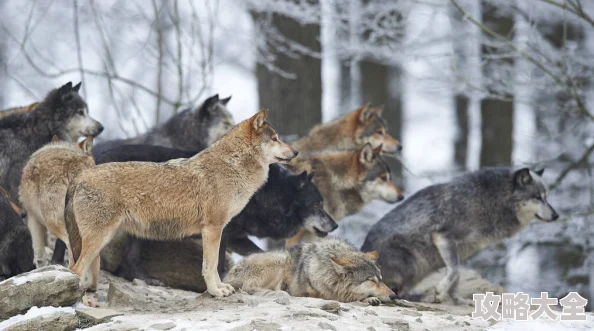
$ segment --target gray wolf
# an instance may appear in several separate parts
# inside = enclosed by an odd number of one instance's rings
[[[293,296],[318,298],[343,302],[363,301],[375,305],[393,300],[394,294],[382,281],[382,275],[376,263],[378,252],[362,253],[358,251],[352,246],[340,240],[332,238],[327,238],[318,241],[297,246],[288,249],[255,254],[248,256],[233,267],[225,278],[226,282],[251,294],[260,290],[283,290]]]
[[[22,170],[29,157],[38,149],[50,141],[55,134],[61,140],[73,142],[82,136],[96,136],[103,131],[103,126],[98,122],[89,116],[87,105],[78,93],[81,83],[74,86],[69,82],[61,87],[53,90],[30,112],[11,115],[0,120],[0,183],[9,193],[13,201],[18,201],[18,188],[20,184]]]
[[[369,103],[335,120],[325,124],[321,124],[316,126],[311,129],[308,135],[290,144],[301,152],[311,152],[334,149],[353,149],[360,148],[369,142],[374,149],[381,145],[383,154],[394,155],[402,149],[401,143],[387,133],[387,125],[381,114],[384,108],[383,106],[375,107],[371,107]]]
[[[278,164],[271,164],[269,168],[268,180],[254,195],[243,210],[224,228],[219,255],[219,274],[224,272],[224,256],[227,246],[240,255],[246,255],[262,251],[247,236],[252,235],[262,238],[285,239],[294,235],[303,227],[319,236],[325,236],[338,226],[323,209],[323,198],[316,186],[312,183],[313,173],[309,174],[305,171],[298,175],[290,172]],[[116,162],[139,161],[162,162],[177,158],[189,158],[198,153],[184,151],[160,146],[146,145],[122,145],[103,152],[97,159],[97,164],[108,162]],[[126,254],[128,265],[126,272],[126,278],[140,278],[150,283],[155,283],[152,275],[146,275],[139,269],[133,267],[141,263],[134,251],[140,252],[135,243],[144,239],[128,238],[128,244],[130,248]],[[101,254],[102,258],[114,260],[113,256],[106,256],[110,251],[103,250]],[[143,245],[147,249],[151,250],[153,246]]]
[[[97,144],[94,149],[94,156],[96,157],[107,150],[120,145],[129,144],[142,144],[157,145],[189,151],[199,151],[209,146],[224,135],[233,127],[235,123],[232,116],[229,112],[226,107],[231,97],[220,99],[218,94],[206,99],[201,105],[194,109],[187,109],[180,112],[172,117],[165,123],[137,137],[129,139],[108,141]]]
[[[66,195],[66,222],[74,264],[71,269],[83,279],[90,266],[92,279],[91,290],[96,289],[100,261],[99,254],[101,250],[118,230],[143,238],[161,240],[176,240],[196,234],[202,234],[204,246],[202,270],[209,294],[216,297],[229,296],[234,288],[221,282],[217,270],[219,247],[223,229],[245,206],[251,197],[267,180],[269,163],[289,162],[299,153],[288,145],[280,141],[274,128],[265,121],[268,111],[263,110],[239,124],[211,146],[189,159],[176,159],[163,163],[141,162],[106,163],[83,171],[75,178]]]
[[[380,199],[390,203],[394,203],[403,199],[402,191],[392,183],[390,168],[380,155],[382,149],[381,145],[373,149],[369,143],[358,150],[328,151],[313,153],[301,153],[288,168],[295,172],[305,171],[317,173],[312,182],[320,189],[324,200],[324,209],[337,221],[362,209],[366,204],[375,199]],[[300,242],[306,231],[302,230],[287,241],[287,246],[295,245]]]
[[[38,101],[27,106],[8,108],[10,109],[0,110],[0,119],[11,115],[16,114],[24,113],[32,111],[39,103]]]
[[[362,251],[381,250],[378,262],[384,275],[386,284],[401,297],[406,297],[411,288],[431,272],[446,266],[446,275],[436,287],[436,301],[448,301],[463,302],[456,295],[459,278],[459,264],[485,246],[497,243],[523,229],[533,218],[548,222],[556,220],[559,216],[547,201],[547,188],[541,176],[544,171],[532,171],[526,168],[515,170],[508,168],[486,168],[481,170],[463,175],[447,183],[429,186],[417,192],[383,217],[370,231],[362,247]]]
[[[78,144],[69,142],[61,142],[56,135],[50,143],[37,150],[30,158],[23,169],[21,184],[19,190],[19,200],[27,212],[27,224],[32,236],[36,267],[44,266],[48,263],[45,255],[46,235],[47,229],[60,240],[67,244],[68,237],[64,221],[64,200],[69,185],[77,174],[86,169],[93,167],[95,163],[91,153],[93,138],[88,137]],[[51,263],[59,263],[55,256]]]
[[[15,204],[11,200],[7,191],[0,187],[0,281],[4,280],[13,276],[36,269],[33,260],[34,256],[32,247],[31,236],[21,217],[22,210]]]

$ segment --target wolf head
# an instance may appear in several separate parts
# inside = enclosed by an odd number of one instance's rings
[[[97,121],[90,117],[86,103],[78,93],[82,83],[72,86],[71,82],[68,83],[57,89],[50,92],[43,102],[34,108],[32,112],[39,113],[49,125],[54,126],[53,130],[62,140],[75,141],[82,136],[97,136],[104,130],[103,126]]]
[[[383,105],[376,107],[370,107],[370,104],[368,103],[355,111],[357,118],[357,127],[355,131],[355,140],[358,145],[361,146],[367,143],[371,144],[374,149],[381,145],[382,147],[381,151],[385,154],[394,155],[402,149],[401,143],[387,133],[387,126],[385,120],[381,117],[384,107]]]
[[[303,226],[310,232],[320,237],[325,237],[330,232],[334,231],[338,226],[331,216],[327,214],[323,207],[323,197],[318,189],[312,181],[314,173],[309,174],[305,171],[300,174],[293,177],[293,180],[298,192],[294,197],[291,206],[291,211],[296,215],[297,219],[304,220]]]
[[[195,111],[198,122],[204,130],[207,130],[208,134],[206,141],[207,146],[209,146],[228,132],[235,124],[232,116],[226,107],[232,96],[223,99],[219,99],[219,95],[217,94],[206,99],[199,108]]]
[[[378,251],[363,253],[355,251],[350,254],[342,256],[335,256],[330,259],[336,272],[341,278],[343,286],[348,286],[348,291],[352,298],[352,301],[360,301],[367,298],[373,297],[377,297],[383,302],[390,302],[395,297],[395,293],[383,283],[380,270],[376,264],[379,255]]]
[[[515,171],[513,174],[513,193],[514,199],[517,203],[517,207],[516,212],[520,221],[525,224],[536,218],[541,221],[550,222],[557,220],[560,217],[547,200],[548,189],[542,178],[543,170],[537,171],[533,171],[527,168],[523,168]]]
[[[359,168],[358,179],[362,186],[361,194],[369,201],[376,199],[383,200],[390,203],[394,203],[400,201],[404,198],[401,190],[392,183],[390,168],[386,162],[381,158],[380,154],[382,150],[382,145],[372,149],[371,144],[366,144],[358,153]]]
[[[297,156],[298,152],[290,146],[280,140],[276,131],[266,120],[268,109],[263,109],[244,123],[250,127],[248,127],[250,142],[257,152],[262,154],[266,162],[271,163],[287,163]]]

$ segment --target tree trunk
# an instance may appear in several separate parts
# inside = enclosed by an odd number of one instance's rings
[[[285,78],[278,73],[270,70],[264,65],[259,62],[256,69],[258,84],[259,107],[270,109],[268,120],[277,130],[282,135],[296,134],[300,136],[306,135],[313,126],[321,122],[322,118],[322,90],[321,59],[303,55],[293,58],[275,48],[271,42],[267,40],[268,50],[274,54],[273,66],[285,72],[296,75],[295,79]],[[271,28],[275,29],[287,39],[289,43],[294,42],[304,46],[315,52],[321,52],[320,37],[320,25],[302,25],[290,17],[274,14],[260,14],[255,17],[256,21],[270,18],[266,15],[272,15],[271,20]]]
[[[513,124],[514,106],[512,93],[497,93],[500,98],[487,97],[481,100],[482,132],[482,141],[480,157],[480,166],[510,166],[512,161],[513,139]],[[481,13],[483,24],[502,36],[513,40],[514,19],[512,14],[500,12],[488,1],[482,0],[481,5]],[[483,66],[483,77],[487,77],[498,71],[497,67],[502,64],[513,65],[514,61],[512,57],[502,57],[503,54],[508,53],[508,49],[489,46],[482,44],[481,49],[481,54]],[[495,95],[493,87],[487,84],[486,89]],[[488,40],[488,36],[483,32],[483,38]],[[496,59],[491,56],[498,56]]]

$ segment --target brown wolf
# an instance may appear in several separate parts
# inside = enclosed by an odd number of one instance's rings
[[[382,149],[381,145],[373,149],[369,143],[359,150],[329,151],[314,153],[300,154],[288,168],[292,171],[297,172],[306,171],[310,173],[314,172],[313,182],[318,187],[324,198],[324,209],[337,221],[358,211],[371,201],[375,199],[380,199],[390,203],[394,203],[403,199],[402,191],[392,183],[390,168],[380,155]],[[287,240],[287,246],[291,246],[300,242],[306,232],[303,228],[299,233]]]
[[[381,145],[383,154],[395,154],[402,149],[401,143],[387,133],[387,126],[385,120],[380,116],[385,106],[371,107],[367,104],[329,123],[317,125],[311,129],[308,135],[290,144],[301,152],[312,152],[330,149],[345,149],[360,148],[367,143],[371,144],[374,149]]]
[[[40,103],[38,101],[27,106],[8,108],[10,109],[1,110],[0,113],[0,119],[13,114],[30,112],[31,111]]]
[[[395,298],[395,294],[383,283],[381,273],[375,262],[380,254],[376,251],[368,253],[361,253],[352,246],[340,240],[333,238],[328,238],[305,244],[288,249],[254,254],[245,258],[232,268],[225,278],[226,282],[251,294],[260,290],[280,290],[287,291],[291,296],[311,297],[344,302],[364,301],[373,305],[378,305],[382,302],[390,302]]]
[[[90,266],[92,273],[91,290],[96,288],[100,261],[99,254],[118,229],[142,238],[161,240],[175,240],[201,233],[204,242],[203,263],[202,269],[208,293],[216,297],[229,296],[234,290],[230,285],[222,283],[217,271],[219,245],[224,226],[243,209],[253,194],[267,180],[269,163],[289,162],[299,153],[279,140],[276,131],[265,121],[268,111],[264,110],[234,127],[229,133],[195,156],[188,159],[177,159],[162,163],[140,162],[106,163],[83,171],[70,187],[66,196],[66,223],[75,264],[71,269],[83,278]]]
[[[27,211],[27,223],[31,234],[37,267],[45,266],[47,262],[45,251],[47,230],[67,244],[68,238],[64,221],[64,199],[69,185],[78,173],[95,165],[94,160],[91,153],[93,138],[89,136],[79,144],[61,141],[55,135],[52,142],[37,150],[30,158],[24,168],[21,183],[19,189],[19,198],[22,205]]]

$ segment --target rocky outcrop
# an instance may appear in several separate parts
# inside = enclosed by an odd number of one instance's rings
[[[79,321],[75,314],[74,309],[69,307],[65,308],[44,307],[40,308],[36,307],[32,307],[25,315],[17,315],[1,323],[0,324],[0,330],[9,331],[26,331],[33,330],[56,331],[67,331],[74,330],[79,327]]]
[[[4,320],[12,316],[25,313],[32,307],[36,306],[39,307],[51,306],[55,307],[64,306],[70,306],[77,302],[82,296],[82,290],[79,286],[79,277],[63,266],[53,265],[37,269],[33,271],[10,278],[0,283],[0,320]]]

